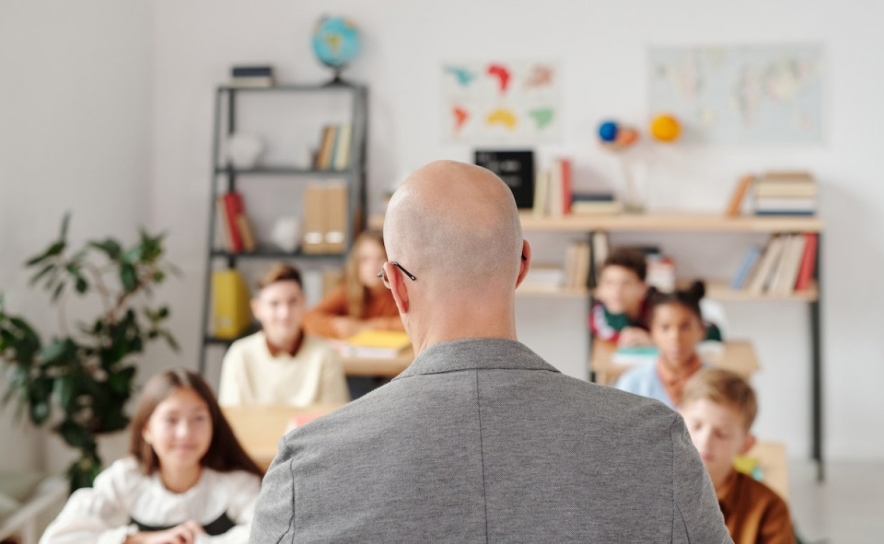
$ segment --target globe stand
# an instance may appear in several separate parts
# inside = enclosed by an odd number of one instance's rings
[[[355,85],[341,78],[341,74],[344,67],[330,67],[333,71],[334,76],[331,80],[322,85],[325,87],[336,87],[340,86],[347,87],[352,87]]]

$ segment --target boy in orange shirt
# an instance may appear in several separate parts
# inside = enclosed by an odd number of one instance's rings
[[[795,544],[795,537],[787,505],[774,491],[747,475],[737,472],[733,465],[735,457],[749,451],[757,440],[749,432],[757,411],[757,403],[754,391],[745,379],[734,373],[721,369],[706,368],[697,372],[685,385],[681,412],[692,439],[711,478],[727,525],[735,544]]]

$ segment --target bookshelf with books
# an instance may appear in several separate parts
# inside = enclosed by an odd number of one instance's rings
[[[333,86],[276,84],[264,86],[245,86],[233,84],[218,87],[215,96],[215,112],[213,138],[209,224],[200,346],[199,372],[205,374],[208,348],[213,345],[227,345],[251,330],[251,321],[243,327],[239,288],[231,300],[219,302],[224,285],[243,285],[242,279],[236,280],[242,260],[290,260],[304,268],[313,267],[310,263],[342,265],[356,233],[365,228],[366,186],[367,103],[368,89],[361,85],[339,85]],[[247,167],[234,165],[223,153],[225,139],[234,134],[244,113],[238,106],[239,98],[248,95],[250,101],[269,95],[289,95],[292,100],[311,95],[326,96],[331,93],[339,94],[350,106],[344,122],[341,111],[329,111],[330,117],[340,122],[324,124],[314,138],[316,151],[309,164],[252,164]],[[279,178],[279,183],[298,182],[296,193],[301,196],[292,201],[293,210],[301,219],[299,248],[288,251],[261,239],[253,227],[244,194],[252,198],[250,179],[262,177]],[[261,185],[261,196],[266,196],[275,182]],[[308,125],[299,126],[296,121],[291,130],[312,131]],[[219,308],[228,309],[231,316],[216,315]],[[231,318],[235,326],[219,329],[219,323],[229,323]]]

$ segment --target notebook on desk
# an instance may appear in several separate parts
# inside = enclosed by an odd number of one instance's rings
[[[374,330],[361,332],[345,340],[339,347],[343,356],[372,358],[395,358],[411,345],[411,341],[406,333],[397,331],[381,331]]]

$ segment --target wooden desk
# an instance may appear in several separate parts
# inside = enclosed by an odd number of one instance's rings
[[[753,373],[759,369],[758,360],[751,342],[742,340],[733,340],[724,342],[724,348],[720,354],[710,355],[703,354],[703,358],[716,367],[723,368],[730,370],[748,378]],[[596,382],[605,385],[612,385],[631,365],[613,363],[612,358],[617,346],[613,343],[593,339],[590,366],[590,371],[596,374]]]
[[[397,358],[370,358],[345,356],[341,356],[346,376],[359,376],[393,378],[397,376],[407,368],[415,358],[413,352],[410,348],[402,352]]]
[[[344,404],[317,404],[304,407],[296,407],[283,405],[222,407],[222,411],[230,424],[236,436],[246,451],[259,466],[266,469],[270,464],[276,455],[279,441],[283,436],[290,420],[294,415],[313,413],[328,414]]]
[[[747,456],[757,458],[762,471],[763,477],[762,482],[776,492],[788,503],[789,498],[788,475],[788,466],[785,447],[781,443],[760,441],[748,452]]]

